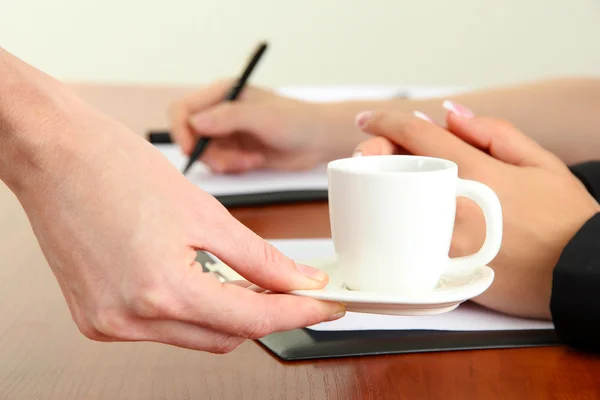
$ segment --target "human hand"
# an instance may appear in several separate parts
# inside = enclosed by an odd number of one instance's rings
[[[200,160],[216,173],[238,173],[260,168],[287,170],[297,170],[311,168],[328,159],[328,153],[335,144],[333,139],[328,133],[326,111],[319,105],[281,96],[273,92],[257,87],[249,86],[244,89],[239,99],[234,102],[222,102],[232,83],[227,80],[213,84],[178,101],[172,105],[170,113],[171,129],[174,140],[182,149],[185,154],[190,155],[199,136],[205,136],[213,138]]]
[[[491,287],[474,301],[492,309],[519,316],[550,319],[550,301],[553,269],[563,249],[582,225],[600,210],[600,206],[563,162],[523,134],[507,122],[490,118],[475,117],[459,107],[447,115],[447,129],[407,114],[397,113],[363,113],[356,119],[362,130],[376,137],[360,144],[356,150],[364,155],[405,153],[450,159],[459,165],[459,177],[482,182],[494,190],[502,203],[504,222],[503,243],[499,254],[490,264],[497,275]],[[459,197],[450,257],[472,254],[480,248],[485,236],[485,224],[481,210],[475,203]]]
[[[262,88],[247,86],[235,102],[222,102],[231,85],[232,81],[226,80],[213,84],[174,103],[170,110],[171,130],[175,140],[185,154],[190,154],[198,137],[203,136],[212,138],[200,160],[216,173],[239,173],[261,168],[284,170],[303,170],[342,157],[368,136],[361,132],[352,122],[351,117],[368,102],[346,101],[341,102],[313,103],[282,96]]]
[[[9,109],[12,114],[0,120],[11,132],[6,143],[2,138],[4,162],[0,162],[0,176],[14,192],[25,209],[42,250],[61,288],[76,325],[86,337],[101,341],[152,341],[193,349],[219,353],[231,351],[247,338],[259,338],[272,332],[293,329],[341,317],[344,311],[341,305],[286,294],[262,293],[264,288],[274,292],[324,287],[327,276],[320,271],[294,263],[235,219],[212,197],[189,182],[151,145],[118,123],[83,104],[57,82],[24,66],[16,65],[14,76],[25,83],[15,84],[15,93],[24,93],[29,97],[17,97]],[[212,274],[204,273],[195,261],[196,249],[206,250],[222,260],[255,285],[250,287],[245,283],[222,283]]]

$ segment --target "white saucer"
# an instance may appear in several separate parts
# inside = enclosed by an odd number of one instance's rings
[[[341,277],[335,261],[330,259],[316,259],[300,262],[328,272],[329,282],[325,288],[318,290],[299,290],[290,292],[291,294],[323,300],[343,303],[348,311],[367,313],[412,316],[441,314],[454,310],[462,303],[483,293],[490,287],[494,278],[494,272],[489,266],[482,266],[468,272],[460,271],[447,272],[442,277],[434,291],[420,294],[396,293],[379,293],[350,290],[346,288]],[[222,276],[224,280],[230,280],[245,279],[223,263],[218,262],[208,266],[209,270]]]
[[[482,266],[468,272],[448,272],[443,275],[435,289],[429,292],[416,294],[402,293],[386,293],[351,290],[346,288],[334,261],[305,263],[328,272],[330,280],[325,288],[318,290],[298,290],[289,293],[311,298],[342,303],[346,306],[347,311],[368,313],[411,316],[420,315],[432,315],[445,313],[453,310],[458,307],[461,303],[479,295],[489,288],[494,278],[494,272],[489,266]]]

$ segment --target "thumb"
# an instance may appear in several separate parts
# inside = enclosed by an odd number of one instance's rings
[[[265,289],[280,292],[287,292],[292,290],[309,289],[321,289],[328,283],[328,277],[326,273],[316,268],[296,263],[282,253],[272,245],[257,235],[227,212],[215,221],[209,237],[205,239],[204,249],[210,252],[249,281]]]
[[[448,130],[461,139],[487,153],[498,160],[516,166],[542,167],[554,170],[564,171],[564,165],[556,156],[542,148],[539,144],[521,132],[509,122],[498,119],[486,117],[475,117],[469,112],[462,111],[465,107],[446,101],[443,107],[449,110],[446,120]]]
[[[263,104],[234,102],[224,102],[190,116],[189,123],[196,134],[201,136],[216,137],[222,137],[241,131],[250,133],[259,138],[265,134],[273,125],[273,121],[275,113]]]

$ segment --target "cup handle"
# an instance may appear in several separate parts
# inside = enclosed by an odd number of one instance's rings
[[[486,234],[484,242],[479,251],[470,255],[461,257],[451,258],[449,265],[450,269],[471,270],[474,268],[486,265],[494,259],[501,248],[503,231],[503,218],[501,205],[499,199],[493,190],[487,186],[479,182],[467,180],[459,179],[457,187],[457,196],[472,199],[482,209],[484,216],[486,227]]]

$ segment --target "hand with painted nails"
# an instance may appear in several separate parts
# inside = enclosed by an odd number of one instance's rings
[[[157,149],[122,125],[85,104],[59,82],[0,50],[0,137],[0,178],[13,191],[25,210],[41,248],[59,284],[76,325],[86,337],[100,341],[152,341],[192,349],[218,353],[230,352],[247,338],[258,338],[273,332],[304,327],[343,316],[343,305],[280,293],[296,289],[317,289],[326,286],[327,277],[323,272],[294,262],[235,219],[217,200],[188,181]],[[197,249],[209,251],[258,287],[244,282],[221,283],[213,274],[205,273],[195,260]]]
[[[344,130],[329,121],[336,111],[330,111],[331,105],[320,105],[281,96],[273,92],[251,86],[246,87],[236,102],[223,102],[222,100],[231,86],[231,81],[222,81],[209,86],[173,104],[170,113],[172,136],[185,154],[190,154],[199,136],[213,138],[200,160],[216,173],[239,173],[260,168],[284,170],[297,170],[308,169],[348,152],[358,141],[353,142],[345,146],[343,140],[335,134]],[[350,118],[346,121],[346,128],[356,131]]]
[[[401,153],[438,157],[451,160],[459,164],[459,177],[481,182],[493,189],[502,203],[504,218],[504,238],[501,250],[490,266],[495,270],[496,278],[490,289],[474,301],[493,309],[518,316],[551,319],[550,302],[554,267],[566,245],[587,220],[600,211],[600,206],[563,162],[505,121],[490,118],[474,117],[469,110],[454,103],[447,102],[443,105],[449,112],[446,120],[447,128],[431,123],[426,116],[389,112],[365,112],[357,116],[357,123],[362,130],[374,137],[358,145],[356,151],[364,156]],[[450,256],[455,257],[473,253],[481,247],[485,233],[485,223],[480,209],[470,200],[458,198],[455,228]]]

